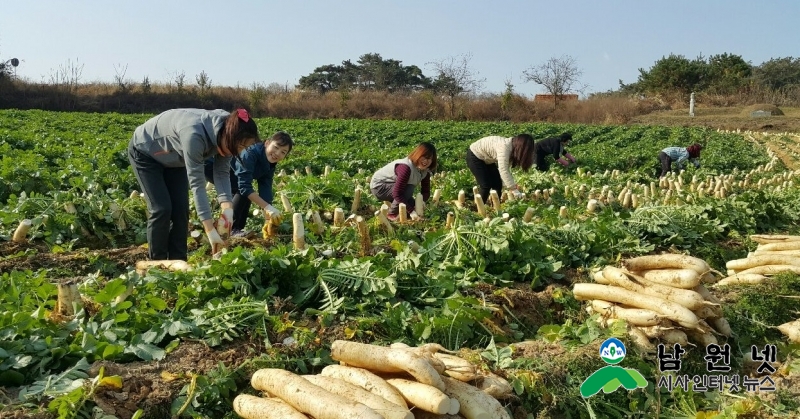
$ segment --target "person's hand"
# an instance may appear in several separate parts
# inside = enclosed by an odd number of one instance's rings
[[[570,153],[566,153],[566,157],[573,163],[577,163],[576,159]]]
[[[219,235],[224,236],[230,233],[232,227],[233,221],[233,215],[234,213],[232,208],[226,208],[222,210],[219,220],[218,218],[216,225],[216,229]]]
[[[265,218],[271,220],[269,221],[275,225],[279,225],[282,220],[282,213],[276,208],[270,204],[267,204],[263,209],[264,214]]]
[[[570,164],[567,161],[562,158],[560,158],[556,160],[558,163],[565,167],[566,167]]]
[[[524,198],[525,196],[526,195],[522,192],[518,190],[512,190],[511,193],[515,200],[519,200]]]
[[[220,235],[216,229],[212,229],[206,232],[209,242],[211,246],[211,251],[212,255],[217,253],[222,250],[226,246]]]

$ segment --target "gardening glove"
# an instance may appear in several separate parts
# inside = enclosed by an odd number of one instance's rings
[[[562,158],[560,158],[556,160],[556,161],[563,166],[566,167],[570,164]]]
[[[525,196],[526,195],[522,192],[518,190],[512,190],[511,192],[515,200],[519,200],[524,198]]]
[[[270,204],[267,204],[263,209],[264,214],[265,218],[275,225],[279,225],[282,220],[282,213],[276,208]]]
[[[217,253],[224,248],[225,244],[220,235],[216,229],[212,229],[206,233],[210,244],[211,245],[212,255]]]
[[[222,212],[218,220],[216,225],[216,229],[219,235],[224,236],[229,234],[233,223],[233,215],[234,213],[232,208],[225,208]]]
[[[567,154],[565,156],[573,163],[577,163],[576,159],[569,153],[565,153]]]

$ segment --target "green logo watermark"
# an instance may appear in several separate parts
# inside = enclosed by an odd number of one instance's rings
[[[605,393],[611,393],[621,386],[629,390],[634,390],[638,388],[643,388],[647,386],[647,382],[643,376],[637,370],[620,367],[615,365],[622,361],[625,357],[626,351],[624,344],[618,338],[609,338],[602,343],[599,353],[602,360],[610,365],[604,367],[596,371],[591,375],[581,384],[580,389],[581,395],[585,398],[591,397],[601,390]]]

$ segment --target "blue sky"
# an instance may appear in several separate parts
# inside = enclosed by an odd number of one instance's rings
[[[45,0],[19,1],[3,0],[0,4],[0,59],[20,58],[17,75],[38,82],[51,80],[60,68],[82,66],[81,82],[111,82],[124,71],[127,80],[138,83],[146,76],[154,83],[173,81],[176,74],[185,73],[187,84],[194,84],[196,75],[205,70],[213,85],[296,84],[300,77],[309,74],[318,66],[356,60],[367,52],[421,67],[425,76],[436,76],[428,63],[471,53],[470,68],[485,81],[483,92],[503,92],[506,79],[513,83],[515,91],[528,95],[544,92],[543,87],[522,80],[523,71],[555,57],[569,56],[575,59],[588,93],[617,89],[619,80],[629,83],[637,80],[639,68],[650,69],[657,60],[672,53],[691,58],[726,53],[736,54],[755,65],[777,57],[800,56],[800,34],[797,30],[800,0],[696,0],[646,1],[638,0],[486,1],[464,0],[357,0],[351,1],[317,0],[248,1],[166,0],[115,1],[111,0]]]

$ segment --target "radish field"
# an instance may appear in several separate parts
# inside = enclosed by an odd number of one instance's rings
[[[0,417],[71,418],[238,418],[231,405],[237,394],[258,394],[248,380],[259,368],[278,368],[310,375],[331,364],[331,342],[345,340],[381,345],[437,343],[509,381],[514,393],[501,402],[511,418],[675,418],[798,417],[800,413],[800,347],[775,327],[799,318],[800,268],[781,270],[760,283],[717,286],[713,283],[728,275],[730,261],[746,258],[758,245],[751,235],[795,235],[800,221],[800,173],[777,158],[769,145],[797,142],[792,136],[758,136],[693,127],[334,120],[257,119],[263,138],[280,129],[292,135],[296,146],[277,169],[274,205],[287,215],[269,237],[262,235],[263,217],[249,217],[247,238],[229,238],[226,251],[214,258],[193,211],[188,271],[135,270],[136,262],[146,260],[146,207],[127,159],[126,148],[134,129],[153,115],[67,113],[0,109]],[[625,321],[612,321],[573,294],[574,284],[595,283],[594,271],[635,257],[665,253],[690,255],[709,264],[706,284],[733,333],[706,332],[730,349],[728,376],[774,382],[774,391],[742,386],[736,390],[658,385],[679,375],[710,376],[706,345],[690,339],[678,373],[663,370],[657,347],[663,338],[649,337],[650,347],[635,342]],[[566,131],[574,134],[569,150],[579,163],[566,168],[553,163],[549,172],[512,170],[526,198],[472,199],[474,179],[465,164],[468,144],[484,136],[529,133],[537,140]],[[405,156],[422,140],[437,146],[439,167],[430,184],[436,196],[425,205],[420,219],[383,223],[380,202],[369,193],[369,176],[388,162]],[[619,366],[640,371],[648,385],[582,396],[580,384],[606,363],[597,355],[603,340],[620,338],[629,352]],[[702,143],[701,166],[657,180],[657,152],[668,146],[684,146]],[[773,345],[777,352],[770,370],[761,369],[752,349]],[[79,292],[70,308],[57,303],[65,288]],[[20,241],[11,239],[23,219],[31,228]],[[292,236],[299,220],[304,236],[300,245]]]

